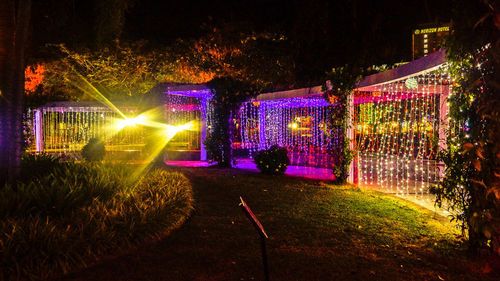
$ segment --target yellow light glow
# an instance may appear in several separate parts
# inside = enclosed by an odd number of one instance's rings
[[[146,124],[152,127],[159,128],[159,130],[155,130],[154,137],[153,135],[154,143],[152,149],[148,154],[144,162],[144,165],[139,166],[136,170],[132,176],[134,177],[138,177],[142,174],[144,170],[148,168],[149,164],[153,162],[153,160],[163,154],[163,150],[170,140],[175,137],[176,134],[182,131],[194,131],[199,129],[197,125],[197,121],[193,121],[180,125],[174,125],[162,124],[160,129],[160,123],[154,122],[150,122]]]
[[[123,120],[124,127],[125,126],[129,126],[144,125],[147,117],[140,115],[134,118],[127,118]]]
[[[148,121],[147,117],[143,115],[140,115],[133,118],[124,117],[126,118],[124,119],[116,119],[115,126],[114,130],[119,131],[126,127],[135,127],[138,125],[148,125]]]
[[[164,125],[165,127],[165,134],[168,138],[172,138],[174,136],[178,133],[185,130],[190,131],[192,131],[196,129],[195,121],[193,121],[186,123],[186,124],[174,126],[172,125]]]
[[[294,130],[298,128],[298,124],[294,122],[289,124],[288,123],[288,127],[294,129]]]

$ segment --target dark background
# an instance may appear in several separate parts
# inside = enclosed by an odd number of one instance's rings
[[[451,0],[435,0],[415,1],[393,0],[365,1],[355,0],[335,1],[313,0],[284,0],[198,1],[109,0],[110,6],[126,5],[120,37],[121,41],[148,40],[152,46],[163,46],[171,44],[178,39],[188,40],[199,38],[215,28],[237,30],[244,32],[272,32],[284,35],[289,45],[288,51],[297,66],[296,76],[304,81],[313,81],[333,67],[349,63],[353,63],[367,66],[374,64],[388,64],[411,60],[411,38],[412,30],[426,24],[441,24],[450,22]],[[114,12],[114,8],[103,9],[100,0],[42,0],[34,2],[32,21],[32,50],[35,54],[39,47],[47,43],[65,43],[71,47],[87,46],[96,48],[94,37],[99,13]]]

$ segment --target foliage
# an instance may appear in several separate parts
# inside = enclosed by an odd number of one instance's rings
[[[212,106],[212,118],[209,133],[204,143],[209,154],[219,167],[231,167],[232,154],[231,147],[232,141],[231,139],[233,128],[232,116],[238,108],[239,104],[258,94],[258,90],[250,83],[238,80],[228,77],[222,77],[211,80],[207,85],[212,89],[213,95],[210,101]]]
[[[350,139],[344,136],[342,144],[341,143],[342,147],[333,151],[334,159],[339,159],[337,164],[334,168],[335,181],[340,184],[342,183],[346,183],[349,176],[349,171],[352,160],[354,159],[355,153],[350,147]]]
[[[232,118],[241,103],[255,96],[264,90],[275,87],[281,83],[287,83],[291,81],[290,68],[290,60],[280,52],[285,37],[273,33],[234,32],[234,26],[227,26],[222,29],[215,29],[204,37],[195,42],[191,51],[190,63],[205,71],[212,73],[214,78],[207,83],[213,91],[211,102],[213,110],[212,114],[213,118],[210,130],[205,142],[206,147],[213,160],[221,167],[230,167],[232,155],[231,149],[233,126]]]
[[[437,195],[436,204],[440,206],[446,202],[453,215],[452,220],[458,221],[461,225],[463,234],[468,236],[471,250],[475,251],[484,247],[491,248],[500,255],[500,143],[498,139],[500,132],[500,87],[498,83],[500,79],[498,69],[500,69],[500,11],[497,1],[485,1],[481,4],[474,1],[458,1],[454,11],[454,32],[447,42],[447,47],[450,71],[454,83],[452,93],[448,99],[449,106],[450,128],[447,139],[447,147],[441,154],[441,159],[446,165],[445,176],[442,182],[430,191]]]
[[[39,85],[42,83],[46,69],[44,64],[39,64],[31,66],[27,66],[25,70],[25,93],[28,95],[33,94]]]
[[[189,182],[181,174],[157,170],[152,171],[137,181],[128,177],[132,172],[130,167],[126,166],[67,163],[48,174],[30,182],[6,187],[0,190],[0,258],[0,280],[45,279],[83,267],[107,254],[125,250],[146,240],[155,239],[178,227],[192,211],[193,198]]]
[[[59,168],[60,166],[64,165],[57,156],[52,155],[43,153],[37,154],[24,153],[21,162],[21,173],[20,180],[26,183],[38,177],[43,176],[48,174],[55,169]]]
[[[346,134],[349,129],[349,95],[353,92],[356,83],[361,79],[362,75],[361,69],[346,65],[339,68],[334,68],[331,72],[327,73],[327,85],[324,86],[324,99],[328,101],[332,106],[331,114],[328,122],[331,140],[329,148],[329,152],[333,155],[335,160],[334,169],[334,173],[336,182],[341,184],[346,182],[349,175],[349,171],[352,160],[354,156],[354,152],[350,146],[350,140]]]
[[[292,73],[293,63],[283,50],[286,46],[286,39],[282,34],[267,32],[257,32],[250,30],[244,26],[236,24],[228,24],[218,28],[214,28],[208,31],[206,35],[189,43],[190,47],[188,52],[181,61],[190,66],[204,72],[212,74],[212,77],[206,81],[216,78],[230,77],[236,80],[249,82],[262,88],[266,88],[275,87],[279,85],[288,87],[293,84],[294,78]]]
[[[205,83],[217,77],[228,77],[241,81],[249,81],[262,87],[270,87],[272,81],[281,81],[281,83],[291,83],[290,63],[281,51],[284,38],[274,34],[236,33],[226,30],[227,34],[216,28],[205,36],[197,40],[184,41],[180,40],[165,47],[153,49],[146,41],[123,43],[116,41],[104,48],[93,50],[83,48],[71,49],[62,44],[47,46],[46,51],[53,59],[37,66],[27,67],[28,72],[36,69],[45,70],[36,76],[36,81],[43,80],[39,88],[33,83],[28,92],[28,102],[39,105],[51,100],[84,99],[95,98],[82,80],[87,81],[109,99],[121,99],[131,96],[141,96],[149,92],[156,84],[164,82],[185,83]]]
[[[36,105],[40,105],[52,100],[85,99],[95,99],[94,95],[85,81],[89,83],[109,99],[123,99],[133,96],[140,97],[147,93],[156,85],[163,82],[198,83],[208,81],[204,72],[198,71],[196,67],[179,58],[183,58],[187,46],[183,42],[159,49],[151,49],[147,42],[141,41],[126,43],[116,43],[96,50],[82,48],[77,50],[69,48],[62,44],[58,45],[47,45],[46,51],[52,60],[39,64],[44,70],[41,84],[33,90],[27,91],[28,102]],[[28,69],[35,67],[31,65]]]
[[[79,76],[80,74],[93,85],[102,90],[110,98],[122,98],[134,95],[142,95],[146,93],[162,79],[172,71],[172,65],[169,65],[170,60],[166,59],[163,54],[145,50],[145,42],[135,42],[129,45],[125,44],[123,46],[117,42],[115,46],[100,49],[99,51],[92,51],[84,49],[79,51],[69,49],[63,45],[55,45],[51,46],[55,52],[62,56],[60,60],[51,62],[47,67],[47,71],[46,80],[44,80],[44,86],[48,88],[53,87],[57,90],[72,93],[72,96],[80,96],[78,89],[82,87]]]
[[[88,143],[84,146],[83,147],[81,153],[84,160],[91,162],[97,161],[101,161],[104,159],[105,153],[105,145],[103,141],[102,141],[98,138],[91,138]]]
[[[269,149],[260,151],[256,154],[254,158],[254,162],[256,163],[257,167],[262,173],[267,174],[284,174],[290,162],[287,149],[273,145]]]

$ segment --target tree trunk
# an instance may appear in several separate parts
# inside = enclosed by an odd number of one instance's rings
[[[25,59],[24,54],[28,31],[31,6],[31,0],[2,0],[0,3],[0,184],[7,182],[12,182],[19,176],[22,150],[23,132],[22,121],[24,110],[24,79]]]
[[[234,114],[234,110],[235,109],[232,108],[228,109],[227,127],[226,136],[227,140],[224,144],[223,151],[223,160],[222,160],[224,164],[223,166],[228,168],[232,167],[232,146],[234,130],[233,118]]]
[[[218,130],[218,137],[220,142],[218,150],[219,155],[217,161],[218,161],[217,166],[221,168],[227,168],[231,167],[231,139],[230,124],[231,112],[227,105],[217,105],[220,106],[217,114],[220,115],[220,121],[221,123],[216,126],[216,130]]]

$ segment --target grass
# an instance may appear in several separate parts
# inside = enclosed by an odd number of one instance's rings
[[[206,168],[184,168],[180,170],[191,180],[196,200],[196,211],[187,224],[167,238],[129,254],[109,260],[86,270],[66,276],[63,280],[263,280],[258,234],[238,206],[241,195],[262,223],[270,237],[267,241],[271,280],[497,280],[489,270],[480,266],[483,261],[468,260],[464,256],[461,246],[456,241],[456,232],[447,220],[413,204],[375,191],[362,190],[349,186],[334,186],[325,182],[281,176],[269,176],[237,170],[222,170]]]
[[[46,279],[84,267],[97,261],[106,255],[127,250],[135,245],[163,237],[165,233],[179,227],[191,212],[193,207],[192,189],[189,182],[182,174],[160,170],[153,170],[137,181],[128,177],[132,172],[132,167],[116,165],[76,164],[71,163],[56,165],[43,176],[36,177],[12,187],[7,186],[0,190],[0,269],[0,280]]]

